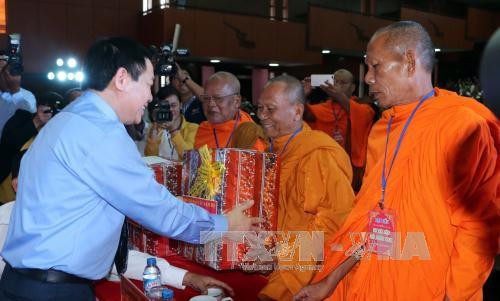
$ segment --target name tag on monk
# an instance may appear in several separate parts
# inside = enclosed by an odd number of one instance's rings
[[[334,130],[332,136],[335,141],[342,146],[344,142],[344,137],[343,139],[342,133],[339,129],[335,129],[337,130]]]
[[[394,247],[396,235],[395,230],[395,212],[389,209],[381,210],[378,209],[369,211],[368,232],[367,240],[368,246],[368,250],[373,253],[380,254],[378,255],[394,256]]]

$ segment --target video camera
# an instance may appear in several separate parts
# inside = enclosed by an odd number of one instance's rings
[[[22,74],[24,70],[22,62],[21,49],[20,50],[21,41],[20,43],[21,38],[20,34],[9,34],[9,44],[6,53],[8,57],[9,73],[13,76],[17,76]]]
[[[161,76],[166,76],[171,77],[176,75],[177,71],[177,66],[175,61],[175,57],[180,56],[182,57],[189,56],[189,50],[185,48],[179,48],[177,47],[180,35],[181,25],[176,23],[174,31],[173,42],[170,44],[166,44],[160,47],[160,49],[154,46],[150,46],[153,51],[153,62],[155,66],[155,74]]]
[[[161,123],[169,122],[173,120],[173,115],[171,111],[170,106],[168,102],[163,102],[158,101],[157,110],[155,116],[156,122]]]
[[[162,46],[158,49],[156,46],[150,46],[154,54],[153,59],[155,66],[155,74],[161,76],[169,76],[167,77],[175,76],[177,72],[177,66],[175,62],[175,57],[180,56],[184,57],[189,55],[189,50],[185,48],[173,49],[172,44],[167,44]]]

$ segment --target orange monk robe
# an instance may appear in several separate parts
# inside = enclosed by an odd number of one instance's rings
[[[278,231],[324,231],[325,242],[330,235],[339,229],[352,208],[354,196],[351,185],[352,172],[348,156],[342,148],[323,132],[311,130],[309,126],[304,123],[302,131],[293,138],[282,153],[283,148],[291,135],[287,135],[276,139],[273,146],[275,152],[281,154],[280,181],[278,215]],[[275,300],[290,300],[304,286],[310,282],[317,269],[298,271],[297,267],[314,267],[318,263],[314,261],[300,261],[298,249],[291,261],[286,261],[284,257],[278,263],[280,268],[276,269],[269,277],[269,282],[260,293]],[[321,245],[316,251],[321,254]],[[289,265],[292,269],[283,268]]]
[[[209,148],[213,149],[217,148],[236,147],[231,143],[236,139],[233,132],[237,132],[237,128],[242,124],[248,122],[253,122],[252,118],[244,111],[240,110],[238,123],[235,127],[235,119],[219,124],[213,124],[207,121],[201,123],[198,129],[195,137],[194,148],[197,149],[206,144]],[[258,138],[251,149],[264,151],[267,146],[266,142],[262,138]],[[218,146],[216,141],[215,136],[217,136]]]
[[[364,167],[366,160],[367,139],[374,119],[375,112],[369,105],[358,103],[356,97],[352,96],[349,101],[350,113],[348,114],[338,103],[331,100],[315,105],[308,105],[309,110],[312,112],[316,120],[309,123],[312,129],[323,131],[329,135],[332,136],[337,126],[342,135],[343,141],[341,144],[348,152],[353,166],[360,167]],[[347,139],[348,125],[348,117],[350,120],[350,135]],[[346,141],[350,141],[349,145],[346,148]]]
[[[497,151],[498,139],[498,121],[496,125],[473,110],[458,96],[436,89],[436,96],[427,100],[417,112],[408,129],[392,169],[385,195],[385,206],[396,211],[396,231],[400,233],[401,242],[396,251],[396,259],[382,260],[376,255],[363,258],[346,276],[327,300],[443,300],[446,294],[451,300],[482,300],[482,287],[491,270],[498,245],[500,222],[495,202],[498,198],[500,176]],[[388,162],[391,158],[404,124],[417,102],[386,109],[379,121],[373,126],[368,143],[367,169],[362,187],[355,200],[356,205],[343,226],[332,238],[325,250],[327,254],[324,269],[317,274],[313,282],[323,279],[346,259],[345,251],[353,245],[352,239],[359,241],[353,233],[367,232],[368,212],[376,207],[381,195],[381,176],[388,121],[393,116],[388,148]]]

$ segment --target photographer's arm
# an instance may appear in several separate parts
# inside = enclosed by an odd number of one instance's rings
[[[203,87],[198,84],[190,78],[189,74],[185,70],[181,69],[179,65],[177,65],[178,69],[176,76],[177,79],[188,87],[191,92],[199,98],[200,96],[204,94],[204,90]]]

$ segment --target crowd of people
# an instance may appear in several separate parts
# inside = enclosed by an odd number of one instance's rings
[[[98,41],[88,50],[85,67],[87,81],[82,91],[68,91],[72,102],[55,116],[58,103],[70,103],[57,93],[49,92],[37,98],[20,87],[20,78],[11,76],[5,63],[0,74],[0,134],[0,201],[10,203],[0,207],[0,228],[5,223],[6,238],[1,254],[6,264],[0,282],[0,300],[95,300],[90,283],[117,271],[112,268],[125,216],[160,234],[193,243],[199,243],[199,231],[259,231],[262,218],[248,217],[243,212],[254,204],[251,200],[222,215],[213,215],[201,208],[181,201],[156,181],[141,156],[159,156],[173,160],[182,160],[184,151],[206,146],[210,148],[235,148],[271,152],[279,156],[280,171],[277,230],[282,233],[321,232],[325,242],[313,248],[311,256],[306,259],[297,252],[288,257],[257,258],[249,272],[262,273],[268,283],[257,296],[261,300],[482,300],[482,288],[492,269],[495,257],[499,251],[500,219],[498,150],[500,138],[498,118],[478,101],[432,85],[434,47],[429,35],[421,25],[412,21],[400,21],[377,30],[368,43],[365,61],[368,68],[365,80],[377,108],[354,97],[355,85],[353,73],[344,69],[335,70],[333,83],[326,82],[319,87],[329,97],[319,104],[308,104],[306,100],[312,89],[309,77],[301,80],[286,74],[270,79],[256,100],[258,123],[241,108],[242,95],[239,79],[229,72],[219,71],[210,76],[202,86],[195,82],[187,71],[179,67],[168,84],[152,95],[154,76],[150,52],[137,42],[124,38],[112,38]],[[170,271],[164,283],[180,288],[188,286],[204,292],[211,286],[219,286],[233,296],[232,288],[221,281],[174,267],[162,260],[162,268]],[[126,275],[140,279],[140,272],[146,254],[131,250]],[[272,270],[259,270],[267,262]]]

